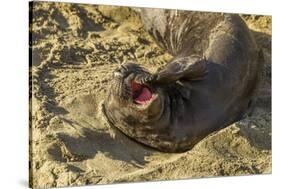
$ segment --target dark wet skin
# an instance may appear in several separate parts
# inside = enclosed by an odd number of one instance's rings
[[[111,125],[119,130],[132,139],[143,144],[164,152],[182,152],[190,149],[198,142],[212,132],[217,131],[242,118],[247,111],[257,84],[258,74],[262,64],[256,45],[247,27],[238,15],[233,15],[209,13],[185,12],[165,11],[158,9],[143,9],[142,18],[147,30],[161,47],[174,55],[174,59],[156,73],[151,73],[138,65],[133,63],[124,64],[113,73],[113,79],[103,106],[104,113]]]

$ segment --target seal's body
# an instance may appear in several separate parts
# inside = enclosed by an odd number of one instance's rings
[[[171,152],[179,152],[189,150],[200,140],[212,132],[221,129],[242,118],[250,106],[252,97],[257,85],[258,76],[262,65],[256,44],[246,25],[238,15],[179,11],[175,10],[143,9],[141,13],[142,19],[146,29],[154,38],[159,45],[173,55],[174,59],[158,72],[153,74],[135,64],[125,64],[115,71],[113,82],[109,89],[104,105],[104,112],[109,121],[126,135],[139,142],[162,151]]]

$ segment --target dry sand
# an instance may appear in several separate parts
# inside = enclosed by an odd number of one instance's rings
[[[271,173],[271,17],[261,16],[242,16],[252,30],[258,44],[264,51],[266,62],[263,72],[262,82],[257,94],[258,100],[253,115],[222,130],[207,137],[188,152],[175,154],[171,153],[161,153],[142,146],[117,133],[113,139],[107,124],[100,111],[100,105],[103,99],[113,69],[123,62],[133,61],[147,68],[153,72],[172,58],[171,56],[157,46],[151,37],[145,32],[136,10],[127,8],[104,6],[58,3],[48,3],[36,2],[33,7],[33,23],[30,28],[32,35],[32,64],[30,68],[30,78],[32,90],[30,103],[31,111],[30,150],[31,172],[31,185],[36,188],[70,186],[90,184],[102,184],[122,182],[177,179],[219,176],[259,174]]]

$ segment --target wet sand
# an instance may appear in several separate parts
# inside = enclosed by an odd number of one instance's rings
[[[271,173],[271,17],[263,16],[242,16],[252,31],[260,48],[263,50],[266,62],[264,67],[262,80],[257,95],[257,104],[252,115],[218,132],[211,134],[200,142],[190,151],[183,153],[161,153],[138,144],[117,133],[115,138],[108,128],[108,124],[100,111],[100,107],[113,70],[122,63],[131,61],[140,64],[153,72],[170,60],[173,57],[157,46],[153,40],[144,29],[139,17],[137,10],[124,7],[100,6],[77,4],[36,2],[33,7],[33,23],[30,28],[32,32],[32,63],[30,67],[31,95],[31,125],[30,135],[31,185],[36,188],[49,187],[74,186],[89,184],[103,184],[123,182],[179,179],[221,176],[259,174]]]

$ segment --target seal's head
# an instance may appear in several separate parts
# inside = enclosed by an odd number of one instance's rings
[[[160,117],[163,110],[163,102],[164,104],[161,88],[146,83],[145,81],[149,78],[154,77],[148,71],[136,64],[131,63],[127,63],[122,65],[113,72],[113,79],[110,86],[109,86],[107,98],[104,103],[106,109],[110,116],[114,120],[118,120],[118,122],[124,122],[130,125],[135,125],[147,123],[156,120]]]

